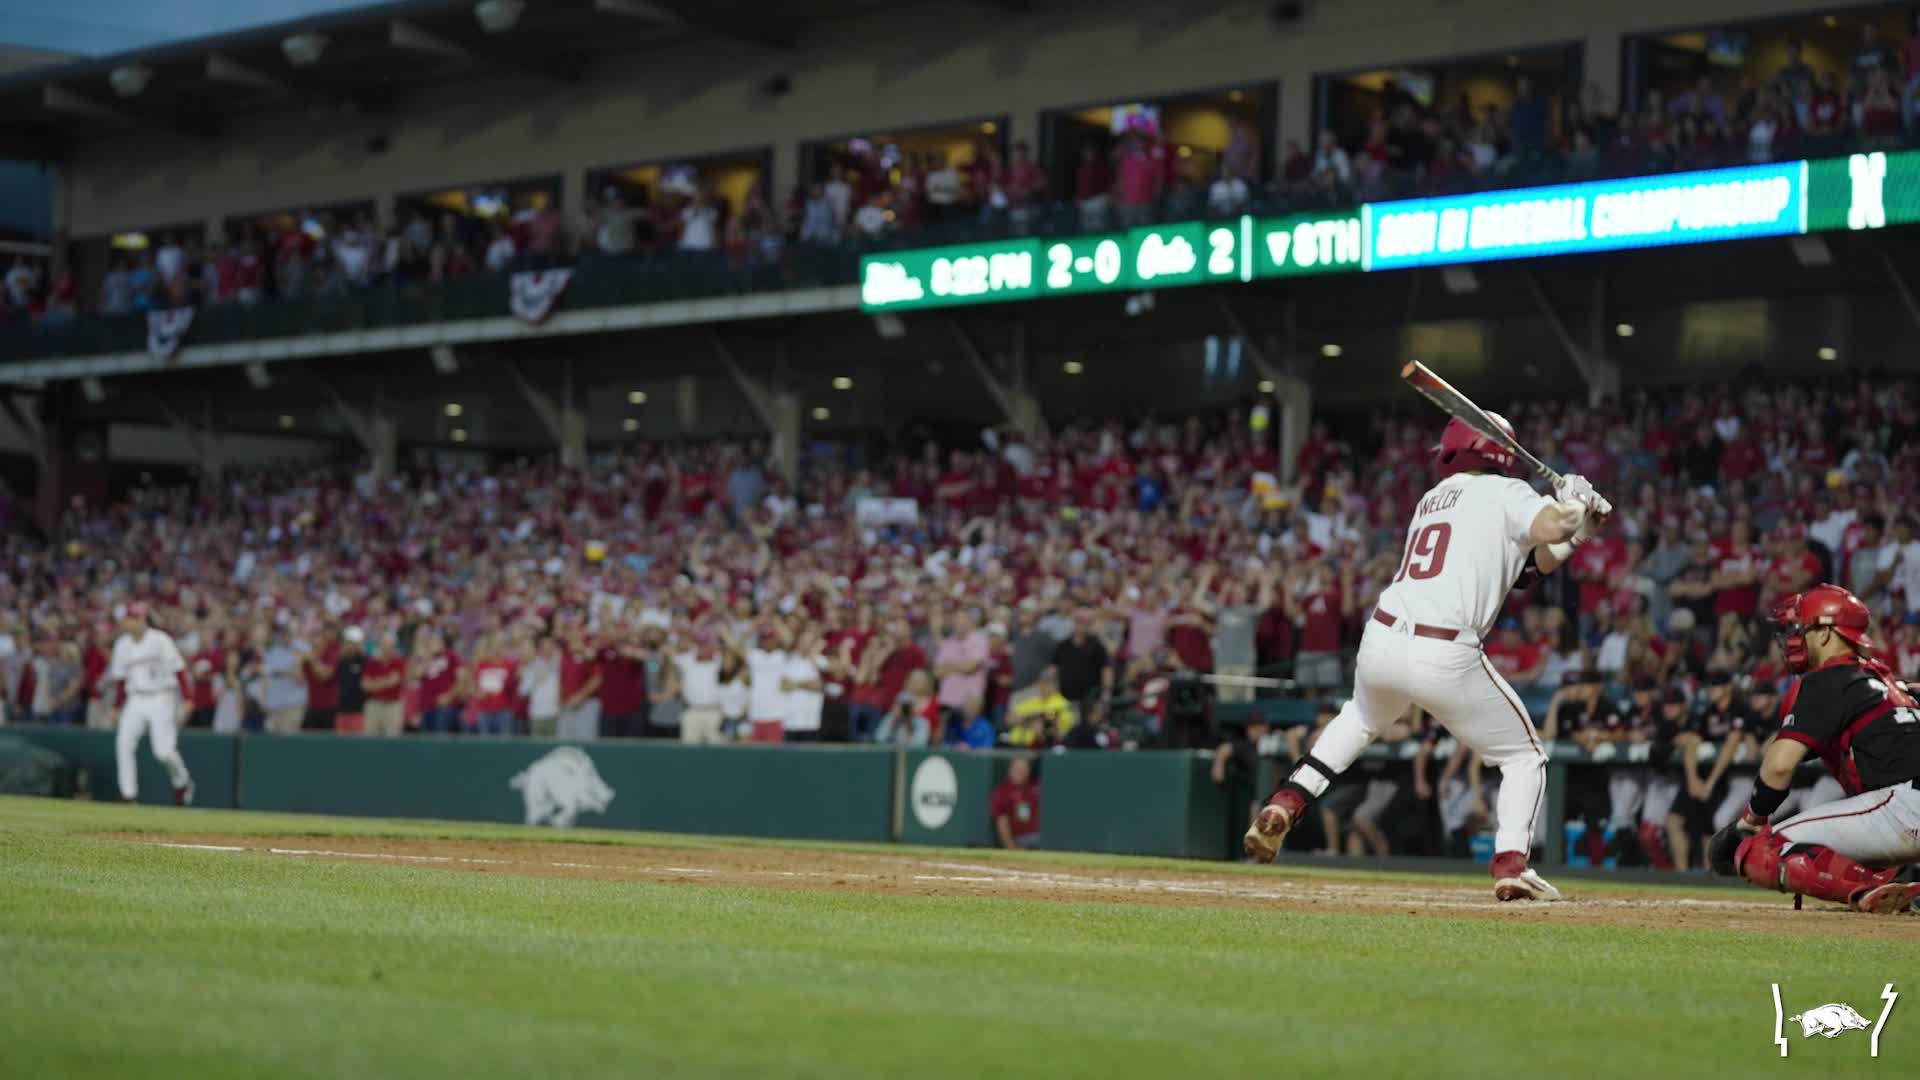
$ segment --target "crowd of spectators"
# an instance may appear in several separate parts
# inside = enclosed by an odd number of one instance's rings
[[[11,717],[110,726],[113,690],[99,683],[119,606],[145,600],[190,657],[192,723],[230,732],[311,730],[668,737],[692,741],[864,740],[973,747],[1205,746],[1219,741],[1208,715],[1241,712],[1253,695],[1236,681],[1208,694],[1196,674],[1292,673],[1304,694],[1333,701],[1371,604],[1396,570],[1409,507],[1429,485],[1437,417],[1424,410],[1315,424],[1287,485],[1270,437],[1239,410],[1204,417],[1069,425],[1030,440],[996,430],[971,447],[924,445],[864,464],[816,456],[793,486],[764,467],[758,442],[624,446],[578,471],[529,461],[488,469],[417,469],[381,482],[351,469],[235,471],[188,488],[140,489],[112,508],[73,507],[45,543],[9,537],[0,584],[0,681]],[[1920,484],[1920,384],[1867,378],[1851,385],[1722,385],[1630,396],[1617,406],[1524,402],[1508,408],[1522,440],[1554,467],[1587,474],[1619,507],[1609,528],[1543,584],[1515,594],[1486,648],[1491,661],[1532,700],[1547,735],[1639,759],[1678,735],[1662,698],[1697,711],[1722,692],[1767,693],[1786,675],[1762,618],[1774,598],[1824,579],[1847,583],[1873,607],[1890,660],[1911,676],[1920,659],[1920,546],[1910,509]],[[1450,760],[1446,777],[1416,777],[1407,794],[1461,789],[1479,770]],[[1594,817],[1618,822],[1628,811],[1611,802]]]
[[[608,181],[577,211],[563,212],[552,192],[520,193],[485,216],[413,204],[380,226],[369,209],[291,214],[276,221],[239,224],[217,241],[172,231],[151,235],[146,246],[114,251],[99,282],[80,283],[71,268],[24,256],[13,259],[0,286],[0,321],[60,327],[82,309],[111,315],[184,305],[245,304],[385,286],[437,285],[483,271],[535,268],[591,257],[663,256],[735,267],[779,267],[795,249],[902,242],[923,234],[937,241],[1008,231],[1106,228],[1292,206],[1332,205],[1483,187],[1709,167],[1899,145],[1920,119],[1920,34],[1890,43],[1867,21],[1850,64],[1817,70],[1790,41],[1779,69],[1763,79],[1727,72],[1643,89],[1636,108],[1622,112],[1596,83],[1577,93],[1542,93],[1527,74],[1517,75],[1505,100],[1424,101],[1391,78],[1361,130],[1320,130],[1308,146],[1290,139],[1278,153],[1271,179],[1263,180],[1261,137],[1242,116],[1227,115],[1227,144],[1216,152],[1191,152],[1151,123],[1070,143],[1057,152],[1074,155],[1073,168],[1053,170],[1022,140],[1003,153],[1001,141],[980,133],[965,149],[917,152],[858,140],[826,155],[823,179],[793,189],[777,206],[760,183],[729,199],[692,171],[676,170],[650,185]]]
[[[1321,131],[1311,152],[1289,142],[1278,187],[1290,196],[1341,203],[1559,179],[1629,175],[1823,156],[1858,149],[1891,149],[1903,144],[1920,121],[1920,33],[1891,44],[1869,20],[1849,64],[1818,70],[1806,61],[1801,41],[1789,40],[1780,68],[1765,78],[1709,71],[1689,80],[1645,88],[1637,108],[1623,112],[1598,84],[1589,83],[1580,94],[1550,100],[1524,74],[1514,79],[1510,101],[1475,103],[1464,91],[1449,101],[1424,103],[1390,78],[1363,131]]]

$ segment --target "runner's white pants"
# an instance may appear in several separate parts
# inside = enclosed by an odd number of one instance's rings
[[[138,797],[138,782],[135,753],[142,734],[148,735],[152,755],[165,768],[174,787],[179,788],[188,785],[190,775],[177,747],[177,719],[178,699],[172,694],[130,694],[121,712],[116,737],[116,749],[118,784],[121,795],[130,801]]]
[[[1362,750],[1416,705],[1428,712],[1460,742],[1480,754],[1484,762],[1502,770],[1496,805],[1496,852],[1528,853],[1544,801],[1547,755],[1519,697],[1490,664],[1478,645],[1415,636],[1412,621],[1402,618],[1392,628],[1369,619],[1357,657],[1354,694],[1318,739],[1310,755],[1336,773],[1345,772]],[[1312,768],[1298,767],[1291,777],[1317,798],[1329,783]]]
[[[1920,861],[1920,792],[1911,781],[1812,807],[1774,827],[1774,834],[1786,844],[1814,844],[1826,847],[1861,863],[1892,864]]]

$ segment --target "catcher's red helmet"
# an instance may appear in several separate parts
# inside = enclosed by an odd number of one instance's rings
[[[1849,591],[1833,584],[1821,584],[1803,593],[1786,596],[1776,603],[1771,614],[1772,620],[1779,625],[1784,644],[1786,664],[1792,672],[1805,672],[1808,662],[1805,634],[1808,629],[1829,629],[1847,641],[1857,652],[1870,656],[1879,649],[1868,633],[1871,616],[1869,608]]]
[[[1488,469],[1511,476],[1515,466],[1515,456],[1498,443],[1475,430],[1458,417],[1446,424],[1436,451],[1436,460],[1442,477],[1473,469]],[[1500,414],[1488,412],[1488,416],[1511,435],[1513,428]]]

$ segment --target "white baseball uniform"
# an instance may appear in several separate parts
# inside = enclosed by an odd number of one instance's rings
[[[1544,797],[1546,754],[1522,702],[1483,654],[1483,642],[1535,548],[1530,529],[1540,510],[1553,503],[1522,480],[1487,474],[1459,473],[1442,480],[1420,499],[1408,531],[1402,565],[1367,622],[1357,658],[1354,694],[1324,731],[1309,757],[1335,775],[1345,771],[1365,747],[1415,705],[1433,715],[1452,735],[1503,773],[1496,805],[1496,852],[1528,853]],[[1331,781],[1312,765],[1301,765],[1291,778],[1317,798]]]
[[[191,778],[177,747],[177,722],[181,698],[177,675],[187,666],[171,635],[149,626],[138,638],[123,633],[113,644],[107,679],[124,684],[127,695],[119,720],[116,742],[119,791],[126,800],[136,799],[138,791],[135,752],[142,734],[148,735],[152,754],[166,770],[175,789],[188,788]]]

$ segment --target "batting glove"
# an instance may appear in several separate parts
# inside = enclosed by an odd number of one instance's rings
[[[1578,474],[1567,474],[1558,478],[1554,485],[1554,493],[1556,500],[1564,502],[1569,501],[1589,501],[1598,495],[1590,482],[1583,476]]]

